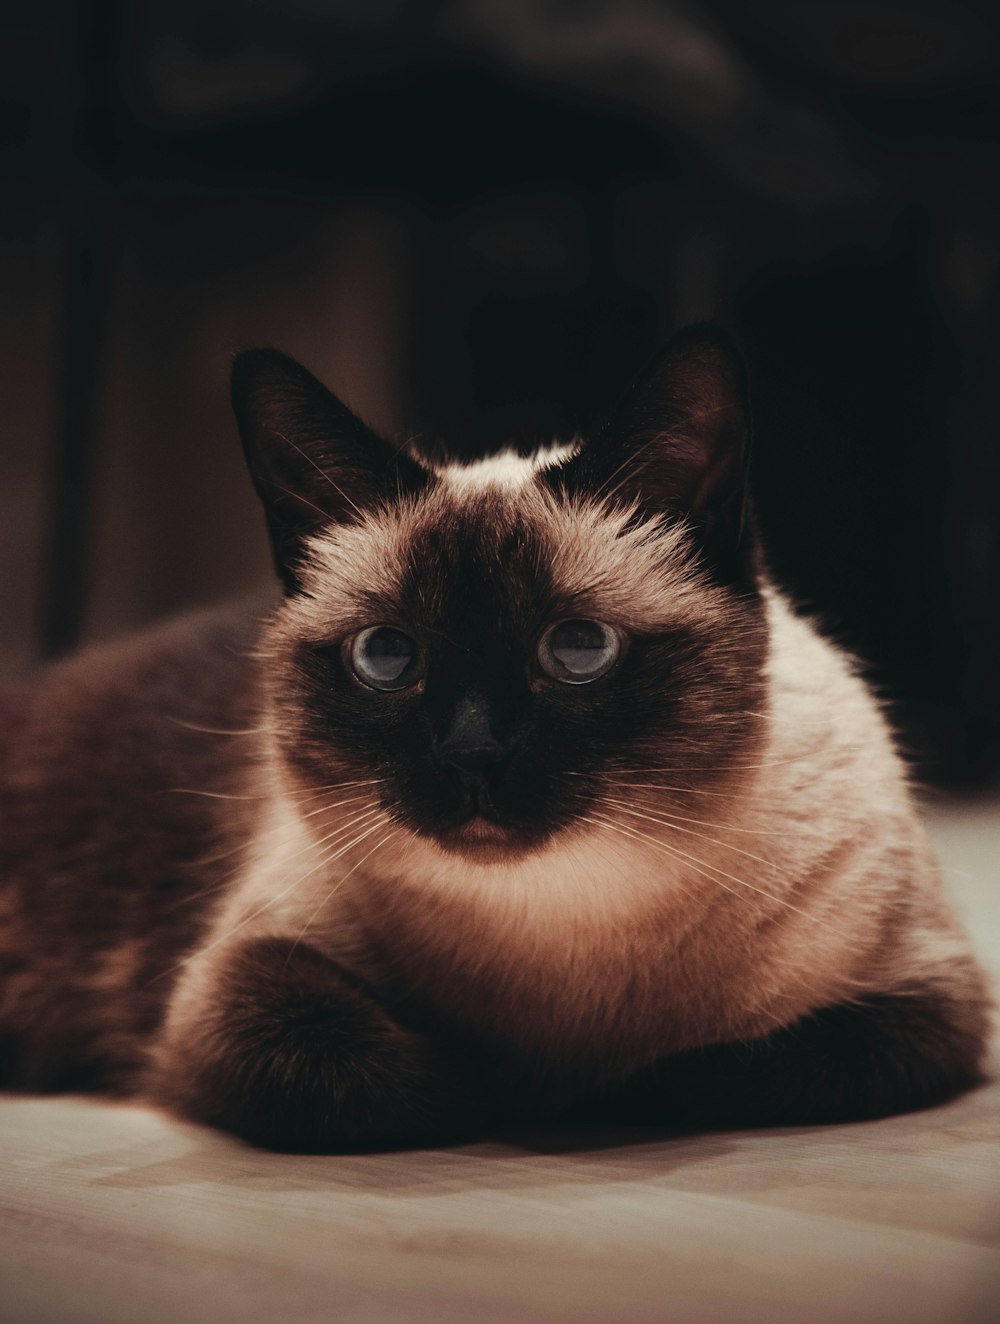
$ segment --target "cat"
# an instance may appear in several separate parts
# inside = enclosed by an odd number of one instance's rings
[[[949,909],[886,721],[851,660],[793,609],[768,572],[747,494],[749,411],[741,360],[720,331],[702,326],[679,334],[592,438],[525,457],[507,453],[468,464],[436,463],[378,438],[304,368],[274,350],[248,350],[233,364],[232,399],[251,475],[264,506],[282,594],[263,619],[243,610],[209,611],[58,663],[0,698],[0,1076],[9,1089],[105,1089],[139,1095],[273,1149],[317,1151],[454,1141],[505,1122],[566,1117],[703,1127],[857,1120],[940,1102],[980,1080],[990,1003],[985,982]]]

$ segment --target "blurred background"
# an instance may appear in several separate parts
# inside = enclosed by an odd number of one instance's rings
[[[375,426],[467,454],[570,434],[602,416],[646,357],[680,324],[719,317],[742,337],[755,386],[755,493],[771,558],[784,582],[863,658],[899,720],[921,777],[945,787],[984,787],[1000,779],[1000,464],[994,399],[1000,366],[1000,88],[996,12],[957,0],[759,0],[743,4],[621,0],[152,0],[3,5],[0,66],[0,672],[10,676],[82,642],[107,638],[184,607],[252,589],[271,574],[265,538],[228,410],[227,367],[237,349],[271,343],[299,358]]]

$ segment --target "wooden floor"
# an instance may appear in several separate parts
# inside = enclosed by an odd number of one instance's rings
[[[932,1112],[861,1125],[675,1138],[644,1132],[613,1135],[560,1131],[453,1149],[384,1156],[309,1158],[269,1155],[141,1108],[73,1099],[0,1099],[0,1322],[133,1321],[475,1321],[782,1321],[964,1324],[1000,1319],[1000,1086],[995,1084]],[[1000,970],[1000,805],[941,810],[931,820],[950,883],[993,970]]]

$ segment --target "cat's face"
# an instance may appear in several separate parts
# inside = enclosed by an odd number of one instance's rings
[[[289,591],[272,633],[272,689],[284,758],[303,785],[367,784],[396,821],[447,849],[483,857],[531,849],[561,830],[601,814],[635,782],[674,785],[688,810],[693,792],[724,783],[759,736],[765,642],[760,602],[739,555],[739,531],[730,527],[735,498],[726,481],[710,515],[682,520],[650,479],[608,497],[622,443],[600,464],[600,450],[550,456],[540,464],[512,459],[434,471],[386,453],[356,425],[350,452],[330,444],[338,420],[304,419],[300,403],[294,452],[308,460],[308,497],[286,449],[281,470],[264,479],[286,495],[283,505],[269,492],[270,524]],[[371,452],[392,467],[387,475],[361,465]],[[317,411],[317,385],[299,378],[296,384]],[[624,456],[628,470],[643,476],[645,460]],[[708,483],[701,460],[691,490]],[[713,455],[717,474],[728,480],[731,469]],[[305,500],[314,516],[299,527]],[[273,430],[289,436],[289,419]]]

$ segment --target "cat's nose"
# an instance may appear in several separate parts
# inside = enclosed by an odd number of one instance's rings
[[[489,706],[479,694],[466,695],[457,705],[447,731],[436,747],[436,754],[441,763],[455,768],[466,777],[481,778],[488,767],[500,761],[506,752],[506,746],[496,739],[491,728]]]
[[[442,763],[455,768],[466,777],[480,778],[487,768],[501,760],[505,752],[504,747],[498,742],[492,742],[475,745],[450,745],[446,742],[438,747],[438,756]]]

